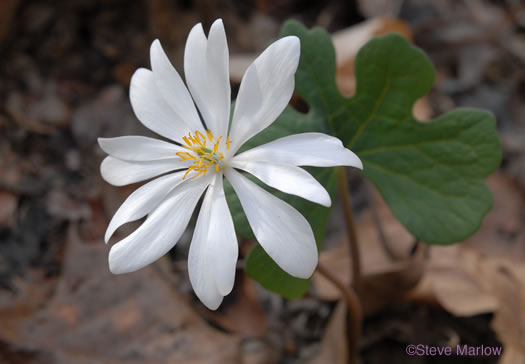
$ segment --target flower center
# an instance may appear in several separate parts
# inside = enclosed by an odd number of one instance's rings
[[[200,131],[195,131],[193,135],[190,132],[187,137],[183,137],[184,142],[183,147],[189,150],[189,152],[179,152],[175,154],[181,159],[181,161],[193,160],[193,165],[190,166],[183,177],[184,180],[191,171],[196,171],[196,174],[192,177],[195,178],[201,175],[206,176],[209,167],[214,168],[217,174],[222,169],[224,156],[222,152],[219,151],[220,142],[223,137],[219,136],[216,140],[210,130],[206,130],[207,138]],[[226,139],[226,147],[228,151],[230,147],[230,141],[228,136]]]

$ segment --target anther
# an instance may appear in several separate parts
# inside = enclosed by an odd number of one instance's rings
[[[206,130],[207,135],[210,141],[211,142],[214,138],[213,134],[212,134],[211,130]]]
[[[190,166],[186,172],[183,177],[184,180],[188,174],[194,169],[197,169],[193,166]]]
[[[181,161],[184,161],[192,159],[196,159],[196,157],[188,153],[184,152],[178,152],[175,154],[181,158]]]
[[[216,153],[218,149],[219,143],[222,137],[221,135],[217,140],[214,146],[214,153]]]
[[[197,141],[200,145],[204,147],[206,144],[206,139],[202,133],[198,131],[195,132],[195,136],[197,140]],[[202,137],[202,142],[201,140]]]

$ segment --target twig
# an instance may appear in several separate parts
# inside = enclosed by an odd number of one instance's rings
[[[347,232],[348,238],[350,258],[352,265],[352,270],[353,286],[358,296],[361,291],[362,282],[361,281],[361,268],[360,255],[356,230],[353,215],[350,196],[348,189],[346,172],[345,167],[340,167],[338,171],[338,184],[339,190],[342,200]]]
[[[361,337],[362,319],[362,308],[358,296],[352,288],[344,284],[324,267],[318,263],[316,271],[333,284],[341,293],[347,305],[348,309],[347,317],[348,323],[348,333],[349,355],[349,364],[357,363],[359,345]]]

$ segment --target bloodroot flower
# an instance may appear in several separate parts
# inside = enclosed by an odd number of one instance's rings
[[[284,137],[236,155],[244,143],[270,125],[286,107],[294,91],[294,77],[300,57],[300,40],[294,36],[285,37],[270,45],[249,67],[243,77],[229,130],[230,96],[228,48],[222,20],[213,23],[207,39],[199,23],[190,32],[185,48],[184,67],[187,88],[165,54],[158,39],[152,43],[150,53],[152,70],[138,69],[131,79],[130,98],[135,114],[146,127],[175,143],[139,136],[127,136],[98,139],[100,147],[110,155],[101,163],[101,174],[108,183],[121,186],[157,177],[132,193],[113,216],[105,236],[106,243],[120,225],[147,216],[143,224],[128,236],[114,245],[109,254],[109,268],[115,274],[135,271],[153,262],[173,248],[185,230],[200,197],[205,193],[190,246],[188,263],[189,275],[195,293],[208,308],[216,309],[233,288],[238,252],[238,246],[232,218],[224,194],[223,177],[229,180],[239,199],[255,236],[266,252],[283,270],[296,277],[307,278],[312,275],[319,258],[312,230],[306,219],[294,208],[252,182],[239,171],[250,173],[271,187],[326,206],[331,204],[329,194],[308,172],[297,166],[314,166],[323,167],[344,165],[362,168],[361,161],[336,138],[319,133],[306,133]]]

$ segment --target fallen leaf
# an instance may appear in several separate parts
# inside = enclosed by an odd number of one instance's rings
[[[39,303],[24,314],[15,314],[22,306],[16,305],[2,309],[2,320],[0,326],[0,341],[10,343],[15,346],[44,353],[53,353],[53,363],[115,362],[124,363],[174,362],[181,363],[237,363],[242,360],[240,352],[240,337],[222,333],[206,324],[193,310],[185,298],[176,293],[174,288],[161,279],[154,268],[149,267],[132,274],[117,276],[111,274],[107,267],[107,248],[102,241],[84,242],[79,239],[75,224],[71,224],[68,233],[68,246],[62,273],[51,298],[40,297]],[[27,296],[21,301],[28,302]]]
[[[485,254],[492,255],[509,257],[510,259],[523,261],[525,258],[525,226],[523,223],[525,220],[525,194],[515,179],[508,176],[499,171],[488,177],[487,184],[493,195],[493,206],[491,210],[484,219],[482,224],[478,232],[465,241],[465,244]]]
[[[410,295],[412,299],[427,301],[433,300],[439,304],[448,311],[457,316],[471,316],[483,313],[494,313],[492,327],[504,346],[504,352],[499,362],[505,364],[525,362],[525,267],[522,263],[514,262],[508,258],[485,255],[471,248],[464,246],[454,246],[450,247],[432,247],[430,262],[427,267],[422,281]]]
[[[411,297],[439,303],[448,311],[457,316],[470,316],[483,313],[494,312],[498,306],[497,298],[487,289],[487,283],[475,277],[481,275],[486,261],[479,253],[472,250],[467,250],[457,245],[446,247],[431,247],[430,252],[430,261],[427,266],[422,280]]]

